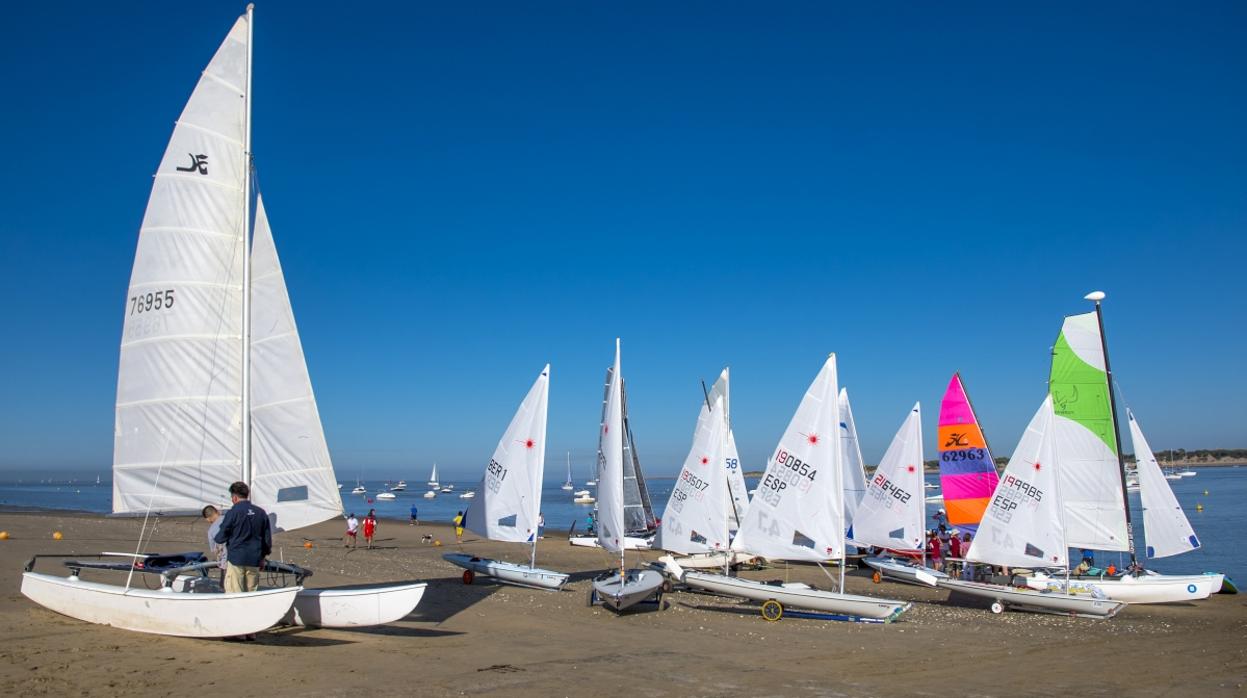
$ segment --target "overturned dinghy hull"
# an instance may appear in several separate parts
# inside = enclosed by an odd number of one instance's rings
[[[419,603],[427,587],[427,583],[419,582],[379,586],[347,587],[316,589],[304,589],[297,594],[290,610],[281,620],[281,624],[310,627],[341,628],[366,627],[385,624],[402,619],[411,613]]]
[[[735,577],[697,572],[686,572],[683,576],[684,583],[690,587],[719,594],[741,597],[762,602],[777,601],[785,607],[789,606],[857,618],[891,621],[910,608],[910,604],[905,602],[819,590],[803,585],[777,585]]]
[[[627,536],[624,539],[624,548],[628,550],[647,550],[652,548],[652,539]],[[584,547],[601,547],[597,537],[581,536],[568,538],[569,544],[573,546]]]
[[[1220,590],[1224,576],[1219,574],[1177,575],[1145,574],[1137,577],[1128,575],[1117,578],[1100,578],[1078,577],[1069,579],[1068,586],[1073,592],[1097,590],[1109,599],[1131,603],[1170,603],[1205,599]],[[1066,579],[1037,573],[1025,578],[1027,586],[1033,589],[1062,592],[1066,590]]]
[[[615,571],[594,580],[592,584],[592,599],[615,611],[622,611],[643,601],[660,596],[664,579],[660,573],[654,570],[630,569],[622,576]]]
[[[1008,608],[1089,618],[1111,618],[1127,605],[1120,601],[1087,595],[1078,595],[958,580],[946,579],[939,582],[939,587],[978,597],[992,600],[992,613],[1000,613]]]
[[[942,580],[950,578],[944,572],[932,569],[913,563],[892,558],[869,557],[862,560],[865,564],[876,570],[883,576],[903,582],[934,587]]]
[[[745,553],[732,551],[730,552],[718,552],[700,553],[678,557],[670,556],[664,556],[658,560],[671,559],[682,568],[691,569],[712,569],[721,568],[726,564],[733,567],[741,565],[757,564],[762,561],[759,557]]]
[[[443,559],[476,574],[489,576],[501,581],[517,585],[548,590],[560,590],[570,578],[568,574],[555,571],[521,565],[503,561],[478,557],[461,553],[443,554]],[[472,576],[465,574],[464,579],[465,583],[471,583]]]
[[[240,593],[182,593],[167,588],[159,590],[137,589],[30,572],[23,573],[22,591],[25,596],[48,609],[79,620],[139,632],[181,637],[216,638],[254,634],[275,625],[290,609],[301,587],[289,587]]]

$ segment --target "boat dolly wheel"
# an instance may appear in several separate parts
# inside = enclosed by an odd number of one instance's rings
[[[872,582],[876,584],[880,584],[882,580],[882,576],[879,571],[875,571],[871,576]]]
[[[991,604],[990,609],[993,614],[1000,614],[1005,610],[1005,606],[1003,602],[996,600]]]
[[[473,584],[475,577],[475,571],[468,569],[463,572],[462,576],[462,580],[465,585],[469,585]]]
[[[761,609],[761,614],[764,619],[772,622],[780,620],[783,615],[783,605],[778,601],[774,599],[769,599],[762,604]]]

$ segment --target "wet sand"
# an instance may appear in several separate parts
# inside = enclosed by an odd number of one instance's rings
[[[919,602],[898,622],[885,626],[790,618],[774,623],[763,621],[755,606],[703,595],[675,593],[671,609],[618,615],[585,605],[591,578],[611,563],[604,551],[570,547],[559,533],[549,531],[538,552],[538,566],[574,573],[567,591],[556,593],[498,585],[480,578],[471,587],[461,583],[461,569],[443,561],[440,554],[457,550],[517,561],[527,560],[526,547],[493,543],[469,534],[459,547],[449,527],[382,521],[374,550],[342,548],[340,521],[277,535],[274,555],[315,570],[308,587],[409,580],[429,581],[428,593],[413,614],[398,623],[362,631],[278,628],[247,644],[150,636],[76,621],[41,608],[19,594],[21,567],[34,552],[83,554],[134,549],[140,521],[81,514],[0,512],[0,529],[10,534],[0,545],[0,690],[4,695],[235,694],[274,696],[300,695],[691,696],[959,695],[1247,695],[1247,595],[1219,595],[1195,604],[1129,607],[1111,621],[1096,621],[1014,612],[995,617],[974,599],[948,598],[948,592],[892,583],[872,584],[865,571],[849,572],[848,591]],[[202,550],[205,527],[200,519],[160,519],[146,549],[163,552]],[[743,573],[754,578],[829,583],[817,567],[798,566]],[[646,564],[658,553],[629,554],[629,563]],[[57,561],[41,561],[38,571],[61,573]],[[441,540],[441,548],[420,541],[425,533]],[[84,578],[107,580],[106,572]]]

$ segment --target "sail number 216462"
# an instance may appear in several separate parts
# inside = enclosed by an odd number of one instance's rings
[[[142,293],[130,297],[130,309],[128,314],[132,315],[164,309],[171,309],[174,305],[175,297],[173,288],[164,290]]]

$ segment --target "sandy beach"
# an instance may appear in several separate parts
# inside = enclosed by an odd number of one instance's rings
[[[1132,606],[1109,622],[1011,612],[995,617],[973,601],[938,590],[888,583],[874,585],[863,571],[849,572],[849,591],[920,602],[898,622],[882,626],[800,619],[765,622],[752,606],[707,596],[679,592],[666,612],[643,611],[622,616],[585,604],[591,577],[609,565],[603,551],[570,547],[560,533],[549,532],[539,551],[539,565],[574,573],[568,591],[557,593],[502,586],[480,579],[470,587],[440,554],[458,549],[448,526],[382,522],[375,550],[343,549],[338,521],[277,536],[274,556],[315,569],[309,587],[405,580],[428,580],[429,590],[415,613],[398,623],[364,631],[276,628],[252,645],[151,636],[85,623],[51,613],[19,594],[21,566],[34,552],[85,554],[134,548],[140,521],[70,513],[0,513],[0,527],[10,538],[0,542],[0,635],[7,639],[0,654],[0,691],[7,695],[148,695],[195,692],[265,695],[731,696],[918,695],[1050,695],[1055,693],[1155,695],[1244,694],[1247,681],[1247,595],[1219,595],[1193,605]],[[196,519],[163,518],[152,535],[148,550],[170,552],[201,549],[205,525]],[[525,549],[481,540],[469,534],[460,548],[471,553],[521,560]],[[784,578],[826,585],[826,577],[815,567],[794,567],[744,573],[760,579]],[[646,563],[658,553],[629,554],[629,562]],[[440,548],[420,541],[426,533],[444,542]],[[59,573],[55,560],[39,566],[40,571]]]

